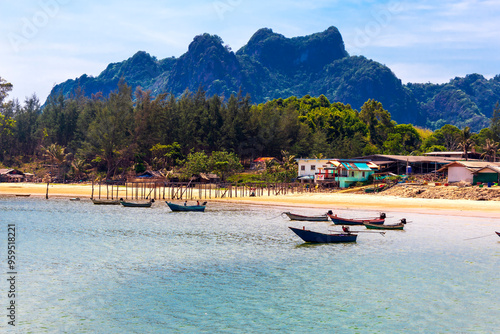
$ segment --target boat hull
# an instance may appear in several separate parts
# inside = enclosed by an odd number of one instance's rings
[[[148,208],[152,206],[152,202],[143,203],[139,203],[127,202],[121,201],[121,205],[125,207],[141,207]]]
[[[356,242],[357,236],[356,234],[346,234],[340,233],[330,234],[326,234],[303,229],[299,229],[291,227],[289,227],[296,235],[300,237],[303,241],[311,243],[339,243]]]
[[[404,224],[400,223],[400,224],[389,225],[381,224],[375,224],[365,223],[366,228],[370,229],[387,230],[403,230],[404,228]]]
[[[328,215],[334,224],[339,225],[363,225],[367,223],[372,224],[378,224],[376,225],[384,224],[385,220],[384,218],[368,219],[356,219],[342,218],[335,215],[330,215],[331,214]]]
[[[204,212],[205,208],[206,207],[202,205],[188,206],[173,204],[175,203],[166,202],[166,203],[172,211],[177,212],[185,212],[189,211],[194,212]]]
[[[284,214],[288,216],[290,220],[299,221],[328,221],[328,217],[326,214],[321,216],[307,216],[299,215],[288,212],[283,212]]]
[[[495,232],[499,237],[500,237],[500,232]]]
[[[93,203],[93,204],[100,205],[120,205],[120,201],[118,200],[113,200],[95,199],[91,199]]]

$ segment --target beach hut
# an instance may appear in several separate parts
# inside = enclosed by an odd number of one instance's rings
[[[25,177],[23,172],[15,169],[0,169],[0,182],[23,182]]]

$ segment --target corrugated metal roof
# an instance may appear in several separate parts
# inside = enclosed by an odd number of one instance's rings
[[[430,156],[413,156],[391,155],[381,155],[377,154],[363,157],[360,158],[372,160],[375,164],[378,161],[385,161],[390,160],[402,162],[416,163],[420,162],[421,163],[449,163],[453,158],[438,157]]]
[[[463,167],[468,169],[472,171],[473,172],[485,167],[489,166],[496,167],[500,167],[500,163],[498,162],[475,161],[455,161],[444,166],[440,169],[437,171],[443,171],[449,168],[450,167]]]
[[[325,168],[325,170],[332,169],[340,169],[338,168],[345,169],[351,171],[371,171],[372,169],[368,164],[368,162],[358,162],[337,160],[333,160],[328,163],[333,166]]]
[[[486,169],[489,169],[495,172],[500,174],[500,166],[496,166],[488,165],[488,166],[481,168],[475,172],[478,173],[479,173]]]
[[[369,165],[365,163],[355,163],[356,167],[357,166],[359,170],[364,171],[369,171],[373,170],[369,167]]]

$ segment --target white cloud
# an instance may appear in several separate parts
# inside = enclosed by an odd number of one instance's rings
[[[393,63],[387,64],[396,76],[401,79],[403,83],[425,83],[429,82],[434,83],[444,83],[448,82],[453,78],[460,75],[444,65],[421,63]]]

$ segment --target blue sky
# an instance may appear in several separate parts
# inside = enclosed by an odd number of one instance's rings
[[[342,34],[347,51],[352,55],[363,55],[390,67],[403,82],[446,82],[455,77],[476,72],[490,78],[500,73],[500,0],[387,1],[367,0],[342,1],[338,0],[301,1],[293,0],[231,0],[187,1],[69,0],[27,0],[22,2],[2,1],[0,8],[0,76],[15,85],[10,97],[21,101],[35,93],[43,103],[54,84],[86,74],[96,76],[110,63],[123,61],[141,49],[160,59],[173,56],[178,57],[185,53],[194,36],[204,33],[217,34],[235,51],[245,44],[258,29],[266,27],[287,37],[302,36],[326,30],[330,26],[336,26]]]

